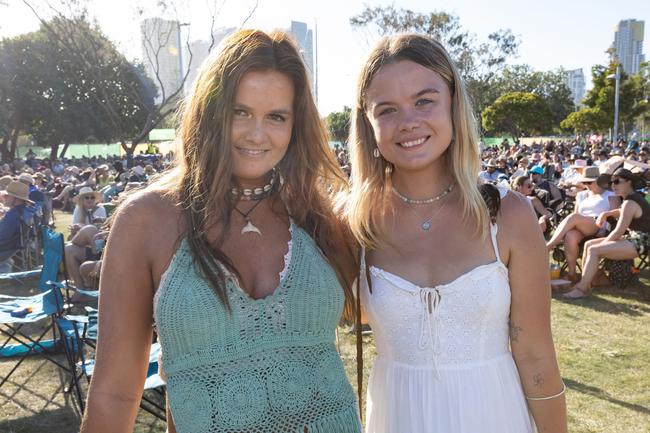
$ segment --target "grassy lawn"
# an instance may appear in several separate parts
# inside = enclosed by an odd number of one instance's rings
[[[611,433],[650,433],[650,301],[640,293],[644,290],[650,296],[650,270],[641,273],[641,282],[623,291],[608,288],[598,289],[589,299],[572,302],[554,299],[552,303],[553,331],[562,374],[568,388],[567,395],[570,433],[606,432]],[[33,356],[23,364],[9,382],[0,389],[0,433],[68,433],[78,430],[80,416],[78,408],[69,394],[63,392],[65,377],[53,364]],[[356,389],[355,338],[343,327],[339,331],[341,352],[350,381]],[[140,410],[135,431],[139,433],[165,432],[164,424]],[[372,335],[364,338],[364,385],[371,367],[374,350]],[[3,284],[0,288],[0,293],[14,294],[31,292],[27,287]],[[11,359],[1,359],[0,364],[0,375],[5,376],[15,361]],[[69,218],[57,215],[57,225],[61,228],[65,227]]]

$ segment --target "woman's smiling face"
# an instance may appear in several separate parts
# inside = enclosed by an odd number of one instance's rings
[[[377,145],[383,157],[398,169],[419,171],[433,166],[441,157],[449,146],[453,137],[452,106],[452,95],[447,84],[439,74],[408,59],[383,66],[372,80],[366,95],[366,114],[373,128]]]

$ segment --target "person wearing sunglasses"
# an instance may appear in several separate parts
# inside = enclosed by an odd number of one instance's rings
[[[515,177],[511,184],[511,189],[520,193],[527,198],[535,211],[536,215],[538,218],[538,224],[542,232],[546,232],[550,221],[553,215],[551,211],[545,207],[541,200],[535,195],[533,193],[535,185],[527,175]]]
[[[646,251],[648,242],[650,238],[650,205],[641,193],[635,191],[643,186],[645,182],[629,170],[624,168],[620,168],[613,172],[611,182],[614,193],[622,198],[623,202],[620,208],[602,212],[595,221],[600,228],[605,225],[607,218],[612,217],[617,219],[617,224],[611,233],[604,238],[594,239],[586,242],[583,251],[583,276],[564,297],[570,299],[584,298],[590,294],[592,281],[597,273],[600,260],[604,258],[616,260],[625,260],[634,259]]]
[[[580,244],[586,237],[599,236],[604,236],[606,227],[602,227],[596,224],[596,218],[603,212],[618,208],[620,204],[620,200],[613,192],[603,188],[605,177],[601,177],[598,167],[593,166],[584,168],[584,173],[578,180],[579,184],[583,185],[585,189],[576,195],[576,206],[574,212],[561,221],[547,245],[548,250],[551,251],[563,242],[568,268],[568,272],[565,278],[573,282],[578,280],[576,272],[577,261]]]

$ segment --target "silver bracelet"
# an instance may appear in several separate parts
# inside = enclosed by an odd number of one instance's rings
[[[558,393],[551,396],[545,397],[532,397],[526,396],[526,399],[532,401],[540,401],[553,399],[558,397],[564,394],[566,390],[566,386],[564,382],[562,380],[562,390]]]

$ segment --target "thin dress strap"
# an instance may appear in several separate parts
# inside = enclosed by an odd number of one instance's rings
[[[498,247],[497,236],[498,230],[498,226],[496,222],[490,224],[491,234],[491,239],[497,262],[502,263]],[[508,191],[507,189],[502,187],[498,187],[500,198],[503,199],[507,195]]]
[[[497,262],[502,263],[499,252],[497,239],[498,227],[496,223],[492,223],[490,228],[491,230],[491,239]]]

